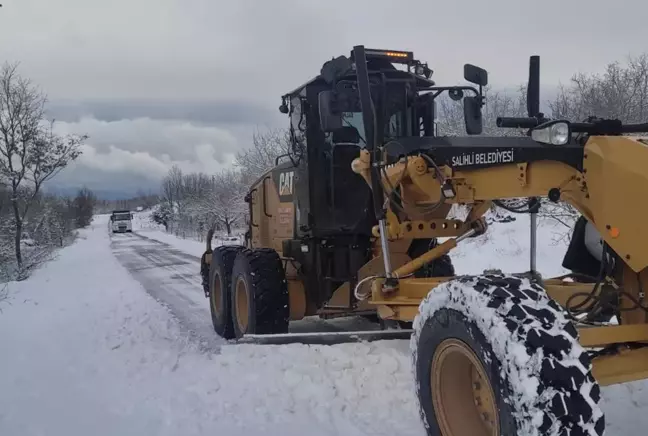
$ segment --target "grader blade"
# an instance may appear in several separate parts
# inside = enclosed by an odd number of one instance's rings
[[[347,332],[328,332],[298,333],[276,334],[259,335],[253,334],[246,334],[240,339],[236,341],[236,344],[283,345],[288,344],[325,345],[332,345],[345,343],[368,342],[387,340],[408,340],[414,330],[401,329],[403,330],[385,330],[369,331]]]

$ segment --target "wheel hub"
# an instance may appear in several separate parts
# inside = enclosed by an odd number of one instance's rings
[[[499,436],[499,417],[494,392],[482,364],[476,355],[465,342],[455,339],[448,339],[440,344],[434,355],[431,368],[431,387],[434,411],[436,415],[442,435],[447,436],[462,436],[466,435],[483,436]]]
[[[247,332],[248,324],[248,304],[249,306],[247,288],[245,282],[243,278],[239,278],[236,283],[235,294],[235,305],[236,321],[240,332],[245,333]]]
[[[222,309],[222,292],[220,283],[220,279],[217,274],[214,278],[213,288],[211,292],[211,303],[215,313],[220,317],[222,313],[221,311]]]

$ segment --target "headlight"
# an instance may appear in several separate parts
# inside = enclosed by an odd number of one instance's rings
[[[563,145],[569,142],[571,135],[570,126],[567,121],[554,120],[542,124],[536,127],[531,130],[531,138],[536,141],[539,142],[552,145]]]

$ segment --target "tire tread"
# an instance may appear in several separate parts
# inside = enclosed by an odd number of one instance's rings
[[[280,257],[274,249],[268,248],[259,248],[257,249],[243,249],[238,253],[237,262],[246,262],[249,267],[252,298],[255,300],[255,334],[268,334],[287,333],[289,321],[289,297],[284,270]]]
[[[420,313],[414,323],[415,332],[412,342],[414,360],[416,364],[416,337],[426,322],[439,307],[433,310],[440,302],[438,292],[447,293],[447,301],[452,302],[451,308],[459,306],[468,319],[473,319],[481,309],[459,301],[469,293],[479,294],[500,321],[510,333],[510,340],[516,341],[526,349],[531,361],[540,363],[531,366],[530,375],[536,377],[539,382],[538,391],[530,410],[515,410],[519,414],[518,423],[521,428],[529,428],[531,423],[523,421],[539,411],[543,414],[539,434],[552,436],[561,434],[591,436],[603,436],[605,423],[603,414],[599,406],[600,390],[592,375],[592,365],[586,350],[579,344],[575,327],[565,316],[560,307],[550,298],[539,284],[510,275],[491,274],[480,276],[463,276],[437,286],[421,304]],[[504,379],[515,397],[516,388]],[[499,362],[507,362],[506,357],[495,354]],[[492,342],[487,332],[483,332],[488,342]],[[426,309],[426,304],[432,304],[430,311]],[[508,368],[503,367],[504,373],[509,374]]]

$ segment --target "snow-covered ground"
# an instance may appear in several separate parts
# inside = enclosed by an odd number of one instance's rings
[[[530,220],[529,215],[518,214],[513,216],[514,221],[505,222],[489,217],[489,227],[487,232],[483,235],[465,240],[459,244],[457,248],[450,253],[457,272],[469,274],[480,273],[487,269],[500,269],[507,273],[521,272],[530,270]],[[564,254],[567,248],[566,239],[560,237],[568,233],[568,229],[560,224],[546,220],[538,220],[537,233],[537,251],[536,255],[537,269],[546,277],[553,277],[561,275],[567,272],[561,265]]]
[[[164,230],[164,226],[157,224],[151,220],[152,209],[134,213],[133,224],[133,230],[144,236],[167,244],[179,250],[191,255],[199,257],[204,253],[206,246],[206,242],[196,240],[188,237],[186,238],[169,233]],[[232,237],[228,237],[222,235],[214,241],[213,246],[225,244],[241,244],[244,242],[243,231],[236,231]]]
[[[407,340],[333,346],[279,346],[223,345],[207,351],[166,307],[153,298],[119,261],[107,229],[106,216],[98,216],[89,229],[82,230],[76,244],[61,250],[57,259],[49,263],[24,282],[10,284],[10,302],[0,305],[0,435],[106,436],[111,435],[210,435],[222,434],[251,435],[425,435],[416,409]],[[459,272],[478,271],[492,266],[508,271],[527,269],[528,233],[522,218],[513,223],[493,225],[491,234],[464,243],[453,256]],[[643,434],[648,424],[648,383],[642,382],[602,389],[610,435]],[[553,229],[540,229],[538,265],[551,275],[560,274],[563,247],[551,245]],[[146,236],[165,234],[141,231]],[[187,263],[187,275],[194,267]],[[165,269],[162,263],[151,268]],[[192,254],[199,257],[202,247]]]
[[[421,435],[422,430],[415,407],[406,342],[364,345],[316,346],[245,346],[225,345],[216,351],[202,352],[173,317],[133,279],[112,254],[104,215],[97,218],[90,229],[81,231],[79,240],[72,246],[62,250],[58,259],[46,265],[25,282],[10,284],[11,302],[2,306],[0,317],[0,435],[104,436],[127,435],[206,435],[225,434],[248,435],[386,435],[390,434]]]

